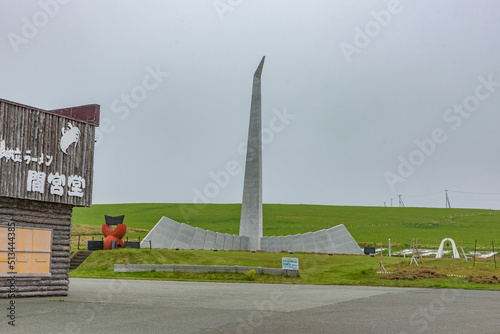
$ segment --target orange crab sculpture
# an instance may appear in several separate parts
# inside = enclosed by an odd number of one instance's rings
[[[115,241],[115,248],[117,247],[124,248],[124,242],[122,238],[125,236],[127,228],[126,224],[123,224],[124,216],[118,216],[114,217],[105,215],[106,223],[102,225],[102,231],[105,238],[103,246],[103,250],[112,250],[113,241]],[[113,229],[112,225],[116,225],[116,228]]]

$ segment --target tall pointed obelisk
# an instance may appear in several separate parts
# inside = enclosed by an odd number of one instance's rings
[[[261,76],[265,57],[264,55],[254,75],[251,105],[247,151],[241,216],[240,221],[240,230],[239,235],[249,237],[248,250],[256,250],[260,249],[260,240],[263,235],[262,204],[262,147],[261,124]]]

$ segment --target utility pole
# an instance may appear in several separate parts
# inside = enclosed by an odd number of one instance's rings
[[[391,198],[391,207],[393,207],[393,198]]]
[[[402,195],[398,195],[399,199],[399,207],[405,207],[405,206],[401,197],[402,197]]]
[[[447,191],[449,190],[445,190],[446,198],[446,208],[451,208],[451,206],[449,200],[448,194]]]

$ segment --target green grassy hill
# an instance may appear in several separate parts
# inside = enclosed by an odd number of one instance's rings
[[[359,244],[387,242],[388,237],[395,244],[402,243],[406,245],[411,243],[412,238],[419,238],[419,244],[437,247],[442,239],[448,237],[454,239],[458,247],[464,239],[464,245],[470,248],[474,246],[474,241],[478,239],[479,247],[489,249],[493,240],[500,248],[500,210],[426,208],[353,207],[343,206],[299,205],[263,204],[264,224],[264,235],[269,236],[302,233],[331,227],[340,224],[344,224]],[[179,222],[218,232],[238,234],[241,204],[210,204],[206,205],[186,204],[107,204],[105,205],[95,205],[90,208],[74,208],[73,224],[99,226],[104,223],[104,215],[125,215],[125,222],[128,228],[133,228],[150,230],[163,215]],[[138,232],[127,234],[131,238],[144,237],[148,232]]]

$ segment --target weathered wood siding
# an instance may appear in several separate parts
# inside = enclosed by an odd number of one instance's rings
[[[0,100],[0,196],[48,202],[68,204],[76,206],[91,206],[92,197],[95,130],[94,125],[74,120],[29,107]],[[67,133],[63,140],[63,130]]]
[[[0,197],[0,226],[8,226],[9,222],[14,222],[15,227],[38,228],[43,228],[52,230],[52,238],[53,236],[51,259],[50,277],[28,277],[21,275],[17,275],[15,292],[17,297],[48,296],[64,296],[68,295],[69,284],[70,246],[71,224],[72,205],[64,204],[38,202],[27,200],[5,198]],[[7,291],[9,291],[9,281],[3,277],[0,281],[0,298],[7,298]]]

